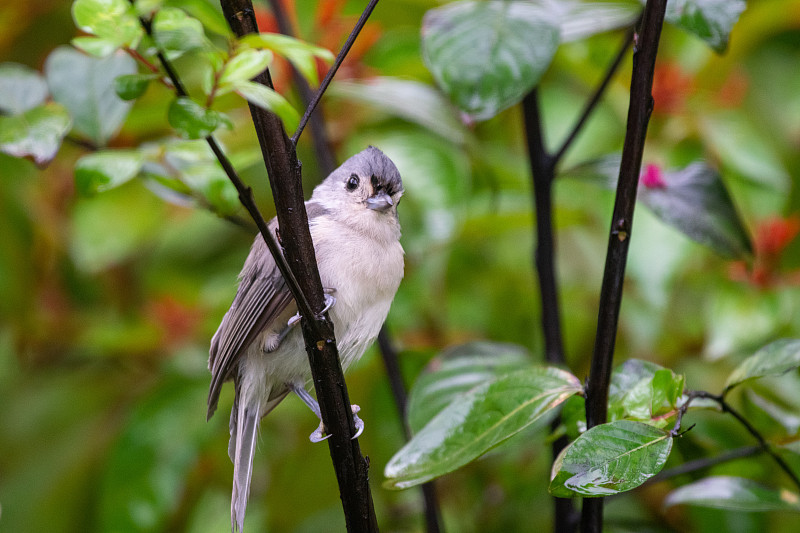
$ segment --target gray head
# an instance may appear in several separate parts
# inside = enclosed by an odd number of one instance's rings
[[[351,225],[369,225],[379,220],[392,219],[396,222],[397,216],[397,205],[404,191],[400,174],[393,162],[379,149],[372,146],[352,156],[333,172],[315,189],[310,201],[317,203],[335,217],[346,221]]]

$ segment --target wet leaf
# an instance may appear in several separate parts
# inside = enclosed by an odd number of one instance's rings
[[[407,419],[412,431],[416,433],[436,415],[454,400],[473,388],[508,373],[529,365],[531,361],[529,354],[519,345],[478,341],[450,348],[431,361],[417,379],[409,392],[407,407]]]
[[[687,31],[696,35],[705,41],[711,48],[720,53],[726,50],[731,30],[746,7],[745,0],[671,0],[668,4],[665,17],[667,21],[678,26]]]
[[[726,391],[747,380],[768,376],[778,376],[800,367],[800,339],[780,339],[769,344],[758,351],[753,355],[744,360],[731,374],[726,382]]]
[[[70,130],[71,120],[69,114],[65,108],[59,104],[51,102],[31,109],[21,114],[10,116],[0,116],[0,151],[16,157],[31,156],[38,166],[42,166],[50,162],[58,152],[64,137]]]
[[[729,510],[756,512],[774,511],[778,510],[800,512],[800,495],[784,489],[779,491],[765,487],[751,480],[729,476],[712,476],[683,486],[671,492],[664,501],[664,506],[669,507],[681,504]]]
[[[558,45],[560,29],[557,20],[548,8],[531,3],[492,1],[487,2],[461,1],[428,11],[423,19],[422,32],[422,53],[427,66],[439,86],[461,109],[477,120],[484,120],[515,104],[536,85],[550,63]]]
[[[108,150],[93,153],[83,157],[76,163],[75,172],[76,188],[81,194],[89,196],[112,189],[134,178],[141,170],[144,160],[142,153],[137,150]]]
[[[589,496],[607,496],[630,490],[642,484],[661,470],[670,453],[673,439],[668,432],[643,423],[627,420],[620,420],[593,427],[581,435],[560,453],[553,465],[549,490],[556,497]]]
[[[0,68],[0,112],[11,114],[22,113],[42,104],[48,96],[48,89],[45,80],[38,72],[23,65],[14,63],[1,63]]]
[[[130,110],[131,104],[120,99],[114,91],[115,79],[121,75],[136,73],[137,68],[134,60],[125,54],[118,53],[102,59],[87,56],[69,47],[59,47],[51,53],[45,64],[45,74],[53,98],[67,108],[74,121],[73,127],[77,131],[85,135],[97,146],[104,146],[107,142],[120,128]],[[83,90],[75,90],[79,86]]]
[[[167,58],[172,59],[192,50],[201,50],[209,45],[204,33],[202,23],[198,20],[190,16],[182,10],[177,8],[165,8],[158,11],[153,21],[153,33],[154,39],[160,49],[167,53]]]
[[[237,83],[250,81],[253,78],[264,71],[269,65],[272,59],[272,53],[266,50],[242,49],[227,62],[221,75],[219,81],[219,87],[220,93],[232,90]]]
[[[133,100],[144,94],[150,82],[158,78],[158,74],[132,74],[120,76],[115,79],[115,92],[122,100]]]
[[[543,417],[571,396],[582,390],[580,381],[574,376],[564,371],[550,367],[536,367],[517,371],[476,387],[441,411],[390,460],[385,469],[386,487],[401,489],[417,485],[452,471],[476,459],[487,451]]]
[[[727,190],[718,173],[703,163],[694,163],[681,170],[663,173],[663,187],[640,186],[639,199],[660,219],[678,229],[690,238],[711,248],[724,257],[735,259],[746,259],[752,255],[753,250],[750,238]]]

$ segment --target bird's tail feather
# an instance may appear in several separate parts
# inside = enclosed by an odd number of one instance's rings
[[[254,455],[258,433],[258,427],[261,416],[261,409],[260,402],[251,402],[255,405],[248,405],[247,399],[236,399],[231,418],[231,439],[229,447],[229,453],[234,464],[233,488],[231,506],[231,519],[232,533],[236,532],[237,526],[239,532],[243,532],[243,525],[250,487]],[[233,419],[236,412],[236,420]]]

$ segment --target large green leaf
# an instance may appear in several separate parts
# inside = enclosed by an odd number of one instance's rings
[[[800,366],[800,339],[780,339],[769,344],[758,351],[753,355],[744,360],[732,373],[726,382],[726,391],[747,380],[761,377],[781,375]]]
[[[681,170],[663,173],[663,179],[649,186],[645,179],[640,188],[639,199],[660,219],[678,229],[692,239],[711,248],[724,257],[743,259],[751,256],[753,251],[749,236],[728,192],[718,173],[703,163],[692,164]]]
[[[757,512],[772,511],[778,510],[800,512],[800,495],[786,490],[777,491],[763,486],[751,480],[729,476],[712,476],[683,486],[671,492],[664,501],[664,506],[668,507],[681,504],[729,510]]]
[[[608,409],[610,421],[626,418],[647,421],[668,413],[676,408],[684,387],[684,377],[654,363],[635,359],[626,361],[613,371],[609,391]],[[666,424],[666,419],[661,421]]]
[[[241,39],[242,44],[258,48],[266,48],[288,59],[302,74],[312,84],[318,84],[317,62],[318,58],[330,63],[335,58],[329,50],[288,36],[275,33],[249,34]]]
[[[530,364],[530,356],[521,346],[511,344],[477,341],[451,348],[432,360],[419,376],[409,392],[406,415],[410,427],[415,434],[436,415],[454,400],[474,387]]]
[[[140,23],[130,2],[126,0],[75,0],[72,6],[72,13],[76,26],[84,32],[95,35],[107,43],[112,43],[117,47],[121,46],[136,47],[143,34],[143,30]]]
[[[138,150],[108,150],[93,153],[83,157],[76,163],[75,172],[76,188],[80,193],[88,196],[114,188],[134,178],[141,170],[144,160],[142,153]]]
[[[428,11],[423,19],[422,32],[422,53],[426,64],[438,84],[462,110],[478,120],[487,119],[518,102],[535,86],[550,63],[558,45],[560,31],[557,18],[545,7],[525,2],[507,2],[494,0],[488,2],[466,1],[456,2]]]
[[[103,59],[89,57],[70,47],[59,47],[50,54],[45,65],[45,73],[50,90],[55,100],[67,107],[73,119],[75,130],[85,135],[98,146],[104,145],[117,132],[128,113],[132,104],[119,99],[114,89],[116,77],[127,74],[135,74],[137,69],[135,61],[126,54],[118,53]]]
[[[444,409],[436,416],[399,451],[394,456],[385,467],[386,486],[401,489],[417,485],[452,471],[474,460],[490,449],[544,416],[568,398],[582,390],[580,381],[568,372],[550,367],[537,367],[517,371],[474,388]]]
[[[469,135],[467,129],[458,117],[458,112],[442,94],[430,85],[411,80],[404,80],[388,77],[377,77],[362,81],[343,81],[332,83],[329,94],[368,104],[380,113],[389,113],[420,125],[436,133],[446,139],[458,143],[464,143]]]
[[[670,0],[667,5],[666,20],[696,35],[705,41],[717,52],[724,52],[727,47],[730,32],[744,10],[746,6],[745,0]]]
[[[270,63],[273,57],[271,52],[266,50],[259,50],[244,48],[239,51],[236,55],[232,56],[226,64],[219,78],[219,89],[221,94],[226,89],[233,90],[234,85],[239,82],[248,81],[264,71]]]
[[[23,65],[14,63],[1,63],[0,68],[0,111],[12,114],[22,113],[43,103],[48,95],[48,89],[45,80],[38,72]]]
[[[10,116],[0,116],[0,151],[16,157],[32,157],[36,164],[41,166],[46,164],[54,158],[60,147],[64,136],[69,132],[71,121],[67,110],[59,104],[51,102],[29,110],[21,114]]]
[[[607,496],[630,490],[640,485],[660,471],[669,456],[673,439],[669,432],[644,423],[627,420],[619,420],[614,422],[593,427],[580,436],[561,452],[552,466],[550,493],[557,497],[588,496]]]

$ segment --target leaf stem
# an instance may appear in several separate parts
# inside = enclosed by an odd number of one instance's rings
[[[356,39],[378,2],[378,0],[370,0],[340,51],[310,103],[307,108],[291,140],[295,146],[310,117],[348,53]]]
[[[652,87],[656,57],[666,8],[666,0],[648,0],[643,11],[640,34],[633,55],[633,66],[628,117],[615,203],[612,218],[599,306],[597,332],[586,391],[587,395],[586,407],[587,429],[606,422],[608,394],[627,257],[631,233],[638,181],[648,123],[653,104]],[[583,503],[581,526],[583,533],[598,533],[602,532],[603,510],[603,498],[584,498]]]

